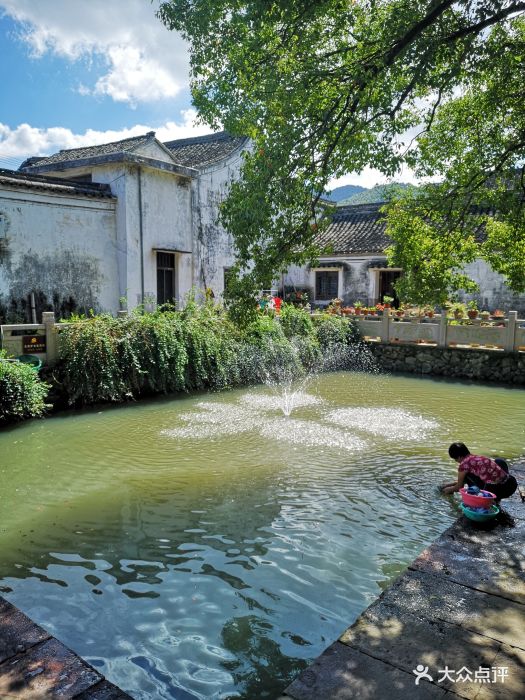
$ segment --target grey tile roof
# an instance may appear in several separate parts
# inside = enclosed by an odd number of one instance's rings
[[[139,136],[99,145],[63,150],[49,156],[29,158],[20,165],[20,171],[34,166],[38,167],[75,161],[101,156],[134,151],[137,148],[155,138],[155,132],[151,131],[143,135]]]
[[[171,152],[176,162],[182,165],[194,168],[205,167],[226,158],[244,143],[249,140],[244,137],[235,137],[224,131],[208,135],[176,140],[163,143]]]
[[[373,204],[350,205],[338,207],[332,216],[332,221],[328,228],[317,237],[317,243],[323,248],[330,247],[330,252],[334,254],[343,254],[382,253],[392,243],[385,233],[385,226],[384,215],[380,212],[380,208],[385,203],[375,203]]]
[[[113,198],[109,184],[78,182],[61,178],[56,178],[4,169],[0,169],[0,186],[14,187],[24,189],[28,188],[43,191],[52,191],[62,194],[81,195],[96,198]]]
[[[392,244],[392,240],[385,233],[386,226],[385,215],[380,210],[385,202],[338,206],[332,216],[332,221],[326,230],[317,237],[316,242],[322,249],[328,247],[330,252],[326,255],[339,254],[362,254],[366,253],[379,254],[384,253],[385,249]],[[473,216],[478,217],[485,215],[494,216],[494,210],[486,207],[472,206],[469,211]],[[479,243],[483,242],[486,237],[485,223],[481,222],[475,226],[474,234],[475,240]]]

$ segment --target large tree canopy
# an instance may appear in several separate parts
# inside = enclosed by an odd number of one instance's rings
[[[403,292],[409,298],[440,301],[454,288],[469,285],[460,268],[480,253],[505,275],[514,290],[525,290],[524,156],[525,152],[525,2],[497,0],[315,0],[280,0],[172,0],[161,3],[159,16],[169,28],[179,30],[191,42],[192,96],[204,122],[251,138],[255,148],[246,156],[241,179],[234,183],[220,216],[234,236],[244,295],[264,285],[292,263],[301,263],[316,256],[315,236],[324,222],[318,202],[330,179],[370,166],[391,177],[406,163],[420,175],[439,179],[439,184],[426,187],[418,198],[407,197],[389,207],[389,230],[394,242],[391,259],[406,270]],[[474,240],[482,229],[485,242]]]

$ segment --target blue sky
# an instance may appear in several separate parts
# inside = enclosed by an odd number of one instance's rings
[[[179,35],[166,29],[154,15],[159,0],[6,0],[0,0],[0,34],[1,48],[0,77],[3,93],[0,109],[0,166],[15,167],[27,155],[43,155],[60,149],[105,142],[154,130],[162,141],[210,131],[206,126],[196,125],[188,83],[188,48]]]
[[[189,64],[188,47],[177,33],[168,31],[154,15],[160,0],[0,0],[0,83],[2,87],[2,99],[0,103],[0,167],[15,168],[28,156],[49,154],[62,149],[107,142],[155,130],[162,141],[206,133],[211,129],[197,122],[189,90]],[[381,179],[376,172],[366,171],[361,174],[351,174],[334,182],[333,186],[350,183],[371,186]]]

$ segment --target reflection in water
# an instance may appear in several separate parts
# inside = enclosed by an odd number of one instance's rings
[[[516,419],[521,395],[503,390],[472,387],[464,393],[455,385],[394,378],[366,380],[366,391],[357,391],[359,378],[343,374],[321,377],[288,420],[265,389],[149,403],[31,423],[1,434],[0,582],[6,596],[138,700],[169,698],[275,698],[297,673],[336,637],[401,569],[455,517],[455,509],[424,483],[438,481],[454,472],[444,453],[452,433],[468,439]],[[516,452],[522,447],[523,425],[512,427]],[[472,400],[478,407],[475,418],[469,418]],[[497,416],[483,407],[498,404]],[[457,412],[450,416],[452,400]]]

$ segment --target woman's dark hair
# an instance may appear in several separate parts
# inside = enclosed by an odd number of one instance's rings
[[[464,443],[459,442],[455,442],[450,445],[449,450],[449,456],[453,459],[462,458],[466,457],[471,454],[469,450]]]

